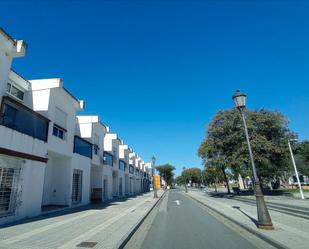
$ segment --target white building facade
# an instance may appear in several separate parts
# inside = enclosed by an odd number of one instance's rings
[[[4,31],[0,28],[0,91],[1,111],[0,120],[0,224],[10,222],[30,216],[35,216],[41,214],[41,207],[43,183],[45,167],[47,160],[47,132],[49,125],[49,120],[32,110],[30,83],[11,69],[11,64],[14,58],[25,56],[26,46],[23,41],[17,41],[12,38]]]
[[[0,224],[11,222],[27,217],[33,217],[43,213],[86,204],[93,202],[107,201],[147,191],[146,180],[147,172],[142,159],[120,139],[116,133],[112,133],[109,128],[100,121],[98,116],[77,116],[77,112],[84,111],[85,103],[74,96],[64,87],[63,80],[58,78],[27,80],[11,69],[13,59],[24,56],[27,47],[24,41],[15,40],[0,28],[0,163]]]

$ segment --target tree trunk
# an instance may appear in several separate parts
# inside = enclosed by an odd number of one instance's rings
[[[221,168],[223,173],[226,184],[227,189],[229,194],[231,193],[230,190],[228,180],[226,175],[225,168],[223,167]]]

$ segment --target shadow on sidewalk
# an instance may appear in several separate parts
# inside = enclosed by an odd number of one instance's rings
[[[149,193],[150,192],[145,192],[147,193],[142,193],[134,195],[119,198],[111,199],[113,200],[97,203],[92,203],[81,206],[75,207],[68,207],[68,208],[49,213],[44,214],[44,213],[40,214],[39,216],[28,218],[23,219],[9,223],[1,225],[0,224],[0,229],[2,228],[6,228],[11,227],[17,225],[25,224],[38,221],[45,220],[52,218],[63,216],[89,210],[102,210],[110,206],[112,206],[121,205],[123,201],[124,202],[143,196]]]
[[[241,210],[239,206],[231,206],[234,208],[238,210],[252,221],[256,226],[257,228],[258,226],[258,221],[252,217],[248,215],[248,214]]]
[[[254,191],[252,190],[241,190],[239,195],[235,193],[231,192],[232,193],[222,192],[217,192],[211,191],[213,192],[207,192],[208,195],[215,198],[231,198],[241,196],[254,196]],[[283,191],[284,190],[271,190],[263,189],[263,192],[264,196],[282,196],[291,197],[293,196],[292,193],[288,193]]]

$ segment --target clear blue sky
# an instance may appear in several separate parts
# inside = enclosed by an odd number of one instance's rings
[[[28,79],[35,78],[61,77],[69,90],[80,99],[86,100],[87,106],[86,114],[99,114],[101,118],[146,160],[154,154],[159,164],[168,162],[176,165],[178,174],[183,166],[201,166],[201,161],[197,155],[197,149],[205,135],[207,125],[218,110],[233,107],[231,96],[237,88],[247,93],[249,107],[254,109],[263,107],[283,112],[290,119],[290,128],[299,134],[301,139],[309,139],[309,1],[241,1],[222,1],[218,0],[190,1],[97,1],[91,0],[86,3],[79,1],[9,1],[0,2],[1,11],[0,25],[16,38],[27,40],[29,47],[27,57],[14,61],[14,68]]]

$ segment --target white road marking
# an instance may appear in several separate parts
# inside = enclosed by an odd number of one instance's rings
[[[176,202],[177,205],[179,206],[180,205],[180,201],[178,200],[173,201]]]

